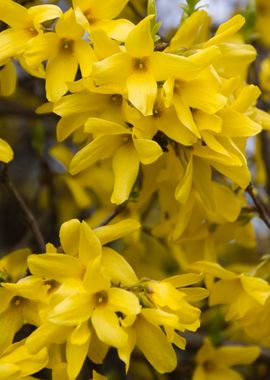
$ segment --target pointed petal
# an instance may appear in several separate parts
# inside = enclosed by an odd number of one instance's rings
[[[139,281],[133,269],[127,261],[118,253],[112,249],[108,247],[104,247],[102,255],[102,265],[106,274],[110,277],[112,282],[116,283],[120,283],[123,285],[130,286],[135,284]]]
[[[28,258],[28,265],[31,272],[32,273],[37,276],[62,282],[64,280],[68,278],[81,278],[84,270],[82,265],[78,259],[72,256],[58,253],[56,254],[50,254],[30,255]]]
[[[10,26],[15,29],[18,29],[22,28],[22,29],[28,26],[29,28],[31,25],[31,18],[28,13],[26,8],[23,6],[11,0],[1,0],[0,5],[0,17],[1,21],[2,21]]]
[[[119,311],[126,315],[132,315],[132,314],[136,315],[140,313],[141,309],[138,298],[131,292],[123,289],[117,288],[110,288],[108,292],[109,302],[110,306],[115,312]]]
[[[149,56],[154,50],[154,43],[151,32],[151,20],[153,17],[153,15],[150,15],[138,23],[128,35],[126,39],[126,43],[125,44],[127,51],[131,56],[141,58]]]
[[[86,169],[91,166],[96,162],[103,159],[108,158],[113,155],[114,152],[121,143],[121,141],[118,136],[110,136],[106,135],[104,136],[100,136],[95,139],[78,152],[73,158],[70,164],[70,174],[74,175]]]
[[[47,32],[49,33],[40,34],[29,41],[27,49],[25,53],[25,57],[26,61],[29,66],[37,67],[42,62],[57,55],[58,50],[58,46],[60,39],[56,34],[52,32]]]
[[[92,48],[88,42],[84,40],[79,40],[74,43],[74,54],[79,64],[82,76],[83,77],[87,77],[91,75],[93,62],[95,62],[96,58]]]
[[[143,139],[138,139],[134,138],[133,140],[134,146],[138,154],[138,157],[141,163],[145,165],[150,164],[156,161],[163,153],[162,149],[161,148],[157,142],[151,140]]]
[[[86,121],[85,125],[84,132],[88,133],[92,133],[96,135],[101,134],[107,134],[111,135],[116,134],[129,134],[129,130],[121,124],[117,123],[107,120],[99,118],[91,117]]]
[[[93,78],[96,84],[98,85],[114,83],[125,83],[125,82],[129,75],[131,75],[133,67],[132,64],[132,58],[126,53],[120,52],[109,57],[99,62],[93,64]]]
[[[77,59],[73,55],[59,52],[57,56],[50,60],[48,62],[46,69],[46,89],[47,99],[54,102],[58,100],[68,91],[67,82],[73,81],[77,72],[78,66]]]
[[[133,219],[125,219],[121,221],[112,225],[108,225],[100,227],[94,229],[94,233],[96,234],[102,245],[106,245],[108,243],[126,236],[134,232],[139,230],[140,226],[140,224],[137,220]]]
[[[120,327],[119,323],[118,318],[115,313],[103,307],[99,307],[94,310],[91,320],[94,328],[99,339],[103,342],[107,344],[116,348],[123,346],[127,343],[128,336],[124,329]]]
[[[136,72],[128,77],[127,82],[128,98],[133,105],[140,111],[145,115],[143,116],[152,115],[153,111],[153,107],[156,99],[157,93],[157,84],[155,80],[152,75],[147,72]]]
[[[81,294],[75,294],[65,299],[54,307],[49,313],[48,317],[48,321],[53,322],[54,324],[66,326],[75,326],[81,324],[86,321],[90,318],[92,313],[93,307],[90,296],[86,292]]]
[[[81,224],[80,229],[79,255],[79,258],[81,262],[85,265],[86,265],[91,261],[95,259],[100,256],[101,256],[102,249],[101,244],[99,240],[96,235],[86,222],[83,221]]]
[[[111,202],[116,204],[120,204],[126,201],[128,198],[135,182],[139,171],[139,161],[137,153],[132,144],[128,143],[123,145],[118,149],[113,158],[112,166],[115,178],[114,185],[113,193],[111,197]]]
[[[135,325],[137,338],[137,346],[142,352],[146,358],[155,369],[160,373],[165,373],[170,372],[174,370],[177,364],[177,360],[176,355],[173,349],[171,344],[169,343],[161,329],[155,326],[148,322],[143,318],[138,318]]]
[[[67,368],[67,372],[70,379],[75,379],[78,375],[81,370],[86,357],[88,352],[90,339],[89,337],[88,340],[84,343],[79,345],[75,344],[73,344],[68,338],[66,345],[66,352]]]
[[[177,186],[175,192],[175,198],[181,203],[185,203],[190,193],[193,179],[193,158],[191,157],[186,168],[185,172],[183,177]]]

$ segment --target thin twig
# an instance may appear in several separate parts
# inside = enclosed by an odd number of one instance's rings
[[[45,242],[37,222],[34,216],[21,196],[14,185],[9,176],[8,173],[7,165],[2,164],[0,168],[0,179],[7,189],[12,195],[16,201],[28,224],[31,229],[41,252],[45,252]]]
[[[270,217],[269,212],[266,206],[260,197],[256,192],[256,190],[253,185],[253,184],[250,183],[246,189],[246,191],[250,196],[251,197],[256,208],[260,217],[267,227],[270,229]]]
[[[125,209],[127,204],[125,203],[118,205],[113,212],[100,223],[97,227],[101,227],[108,224],[111,221],[117,216]]]

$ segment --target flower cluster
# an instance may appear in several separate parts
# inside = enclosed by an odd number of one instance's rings
[[[5,174],[4,183],[21,208],[40,248],[16,250],[0,259],[0,380],[35,379],[39,370],[48,369],[53,379],[74,380],[85,376],[85,366],[90,363],[89,375],[95,380],[113,378],[101,366],[112,351],[116,351],[127,372],[132,370],[132,352],[137,351],[161,375],[177,368],[178,349],[185,350],[187,336],[201,327],[201,311],[209,314],[219,306],[226,324],[243,332],[247,341],[270,346],[270,284],[249,265],[236,267],[242,249],[254,249],[256,241],[252,220],[254,209],[249,206],[245,193],[249,192],[255,204],[255,212],[270,226],[268,211],[253,190],[246,151],[248,139],[270,131],[270,115],[256,105],[261,93],[258,82],[266,93],[260,100],[268,101],[270,61],[264,59],[260,75],[250,84],[257,50],[240,35],[246,19],[241,15],[235,15],[212,32],[210,17],[197,0],[187,0],[179,27],[166,40],[161,34],[154,0],[145,1],[111,0],[71,0],[68,6],[45,4],[23,6],[12,0],[0,0],[0,96],[8,97],[16,91],[17,71],[44,81],[44,98],[36,111],[37,120],[45,113],[58,123],[46,142],[46,131],[31,140],[31,145],[40,161],[42,183],[35,197],[35,210],[49,210],[53,216],[50,220],[42,217],[37,222],[8,176],[8,165],[14,154],[5,135],[0,140],[0,168]],[[215,347],[209,339],[204,340],[204,315],[201,344],[194,362],[193,380],[243,379],[231,366],[252,363],[261,354],[258,347],[225,346]],[[51,224],[56,236],[59,229],[60,245],[53,236],[45,246],[38,224]],[[264,26],[258,18],[257,30]],[[218,264],[221,257],[225,267]],[[230,257],[237,251],[236,260]],[[258,320],[262,326],[258,333]]]

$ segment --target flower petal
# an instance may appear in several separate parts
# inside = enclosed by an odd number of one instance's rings
[[[153,15],[150,15],[138,23],[128,35],[126,39],[125,45],[127,51],[131,56],[141,58],[149,56],[154,50],[154,43],[153,38],[151,32],[151,20],[153,17]]]
[[[150,164],[156,161],[163,153],[163,152],[160,146],[157,142],[151,140],[143,139],[138,139],[134,138],[133,140],[134,146],[138,154],[138,157],[141,163],[145,165]]]
[[[107,344],[116,348],[123,346],[127,343],[128,336],[124,329],[120,327],[119,323],[118,318],[115,313],[104,307],[99,307],[94,310],[91,320],[94,328],[99,339],[103,342]]]
[[[136,72],[129,76],[127,80],[127,84],[128,98],[133,105],[140,111],[141,111],[144,116],[152,115],[153,111],[153,107],[156,99],[157,93],[157,84],[154,78],[150,73],[146,72]]]
[[[57,56],[50,60],[48,62],[46,69],[46,89],[47,99],[53,102],[58,100],[68,91],[67,82],[74,80],[77,72],[78,67],[78,63],[76,58],[72,55],[67,53],[61,53],[59,52]]]
[[[72,256],[58,253],[56,254],[50,254],[30,255],[28,258],[28,265],[30,270],[33,274],[42,278],[51,279],[58,281],[63,281],[68,278],[81,278],[83,271],[83,267],[79,260]]]
[[[115,178],[114,185],[113,193],[111,197],[111,202],[116,204],[120,204],[127,200],[129,196],[133,186],[136,180],[139,170],[139,161],[137,153],[132,144],[128,143],[123,145],[118,149],[113,158],[112,166]]]
[[[177,364],[177,360],[176,355],[173,349],[171,344],[169,343],[161,329],[155,326],[148,322],[143,318],[137,318],[135,325],[136,330],[137,342],[137,346],[142,352],[146,358],[155,369],[160,373],[165,373],[170,372],[174,370]]]
[[[130,286],[135,284],[139,281],[133,269],[127,261],[118,253],[112,249],[108,247],[104,247],[102,251],[102,265],[106,274],[110,277],[112,282],[116,283],[120,283],[123,285]]]

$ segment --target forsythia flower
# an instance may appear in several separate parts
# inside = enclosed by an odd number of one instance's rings
[[[259,347],[252,346],[248,347],[232,346],[226,346],[215,349],[209,340],[206,340],[196,355],[196,362],[197,366],[193,375],[192,380],[220,380],[224,379],[229,380],[244,380],[244,377],[234,370],[230,368],[231,366],[250,364],[256,360],[260,353]]]
[[[11,27],[0,33],[0,60],[6,60],[7,58],[20,56],[25,50],[29,41],[38,34],[42,32],[42,23],[48,20],[52,20],[61,16],[62,12],[60,8],[54,5],[37,5],[28,9],[11,0],[2,0],[0,4],[0,19]]]

